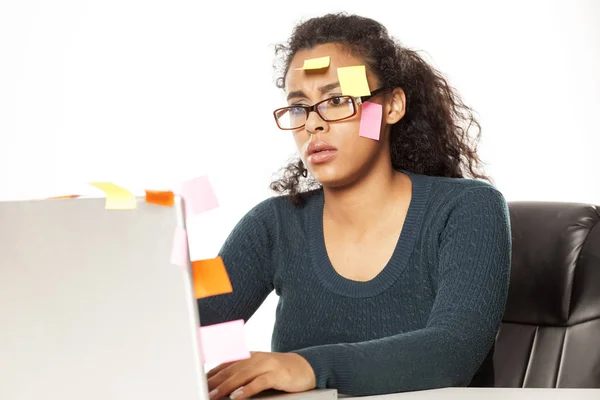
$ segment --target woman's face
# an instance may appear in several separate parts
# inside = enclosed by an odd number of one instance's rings
[[[384,123],[382,125],[381,136],[379,141],[359,136],[361,109],[359,105],[357,112],[353,117],[341,121],[329,122],[325,121],[315,112],[311,112],[303,128],[292,131],[301,158],[307,168],[317,181],[326,187],[339,187],[349,185],[369,173],[374,165],[381,161],[383,155],[389,167],[389,147]],[[353,56],[343,48],[334,44],[324,44],[309,50],[298,51],[293,58],[287,73],[285,84],[289,105],[311,105],[334,96],[341,96],[342,92],[338,82],[337,67],[364,65],[362,60]],[[330,66],[325,69],[308,71],[295,69],[301,68],[305,60],[330,56]],[[379,88],[378,80],[367,68],[367,81],[371,92]],[[335,149],[327,152],[311,153],[315,144]],[[385,93],[380,93],[368,101],[381,104],[385,98]],[[387,109],[383,107],[384,121]]]

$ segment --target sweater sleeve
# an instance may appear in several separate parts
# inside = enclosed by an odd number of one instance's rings
[[[271,212],[270,201],[266,200],[249,211],[236,225],[220,249],[219,254],[222,258],[233,288],[231,293],[199,299],[198,303],[200,322],[202,326],[240,319],[247,321],[254,313],[273,289],[272,241],[271,232],[268,224]]]
[[[401,333],[388,337],[356,343],[345,343],[316,346],[294,351],[304,357],[314,369],[318,388],[330,387],[338,389],[340,393],[352,395],[368,395],[468,385],[491,348],[500,325],[508,292],[511,252],[510,224],[507,205],[502,195],[490,186],[469,189],[457,196],[439,238],[438,257],[438,285],[433,307],[425,327],[419,330]]]

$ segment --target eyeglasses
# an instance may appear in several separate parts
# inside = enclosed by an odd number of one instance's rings
[[[339,121],[353,117],[357,112],[359,104],[360,105],[385,89],[382,87],[371,92],[371,95],[359,97],[349,96],[345,95],[341,96],[335,96],[318,102],[311,106],[303,105],[294,105],[276,109],[273,113],[278,127],[282,130],[294,130],[304,127],[309,116],[310,112],[316,112],[324,121],[331,122]]]

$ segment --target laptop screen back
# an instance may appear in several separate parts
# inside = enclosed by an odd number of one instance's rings
[[[162,399],[194,400],[207,398],[206,380],[199,356],[197,337],[198,315],[190,277],[190,266],[183,268],[170,263],[174,231],[177,226],[184,227],[182,200],[177,198],[175,207],[163,207],[146,203],[139,197],[136,210],[105,210],[105,199],[80,198],[75,199],[15,202],[0,202],[0,380],[0,398],[19,400],[59,399],[63,400]]]

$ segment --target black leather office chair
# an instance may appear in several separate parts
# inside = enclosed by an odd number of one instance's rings
[[[600,387],[600,207],[585,204],[538,202],[509,202],[513,239],[513,253],[509,294],[503,322],[497,337],[494,360],[495,387],[533,387],[544,388],[567,387]]]

